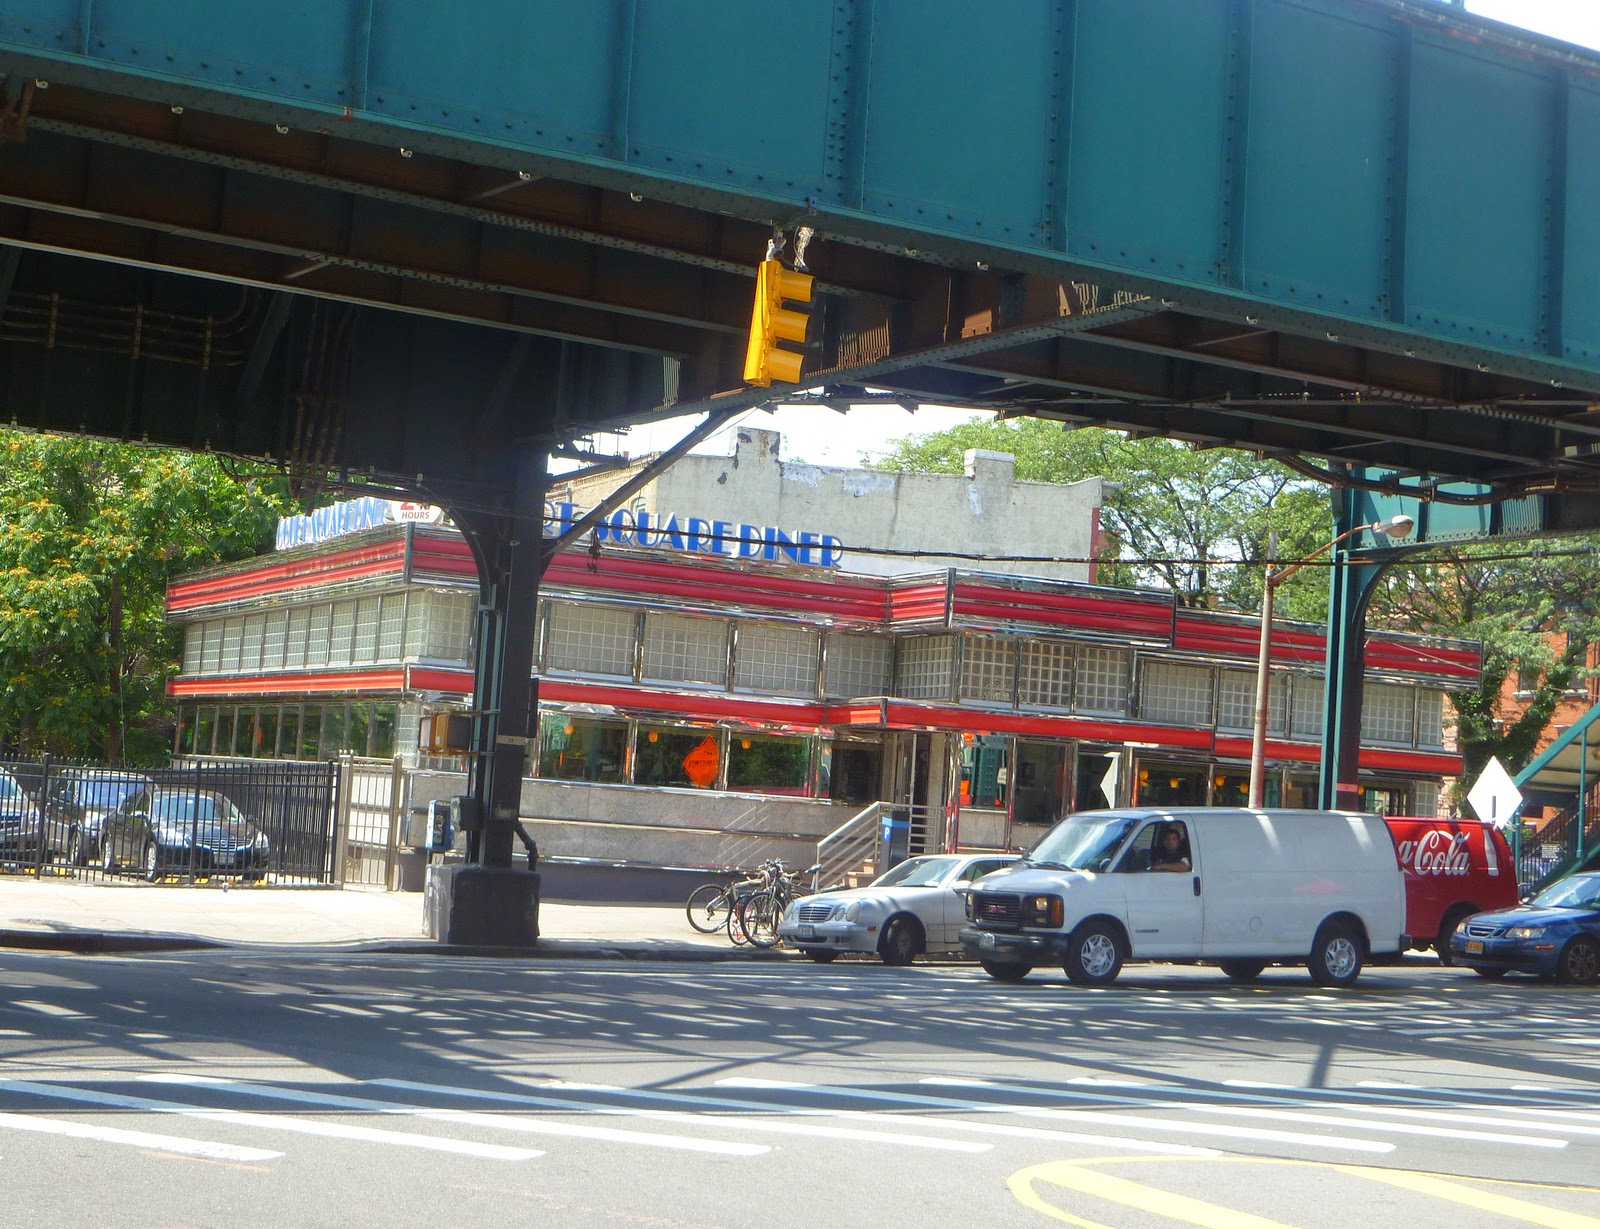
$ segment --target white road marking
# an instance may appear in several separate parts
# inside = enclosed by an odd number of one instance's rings
[[[377,1079],[369,1082],[380,1086],[510,1104],[519,1104],[695,1125],[716,1125],[738,1130],[836,1138],[971,1153],[989,1151],[992,1145],[940,1139],[936,1136],[895,1134],[765,1119],[731,1118],[721,1115],[630,1108],[578,1100],[476,1090],[391,1079]],[[696,1099],[665,1094],[634,1093],[630,1090],[615,1089],[627,1095],[662,1100],[692,1101]],[[605,1086],[556,1083],[547,1087],[592,1091],[613,1091]],[[771,1105],[726,1101],[720,1107],[771,1111]],[[717,1100],[711,1097],[703,1103],[712,1105]]]
[[[149,1082],[213,1088],[259,1098],[346,1109],[359,1112],[414,1117],[457,1124],[546,1135],[597,1139],[609,1142],[750,1157],[771,1151],[768,1145],[673,1136],[489,1114],[441,1110],[371,1098],[361,1098],[280,1088],[248,1082],[193,1075],[163,1074],[138,1077]]]
[[[526,1160],[543,1156],[541,1151],[508,1147],[273,1115],[210,1109],[191,1105],[75,1088],[67,1085],[0,1079],[0,1089],[43,1097],[138,1110],[155,1114],[168,1114],[205,1119],[264,1129],[426,1149],[500,1160]]]
[[[1394,1151],[1394,1144],[1370,1140],[1141,1117],[1117,1113],[1114,1117],[1103,1111],[1073,1111],[908,1094],[884,1094],[846,1088],[744,1078],[717,1080],[718,1085],[751,1088],[809,1090],[832,1096],[892,1103],[929,1106],[962,1112],[1006,1114],[1057,1121],[1088,1122],[1100,1126],[1111,1124],[1182,1134],[1244,1138],[1301,1146],[1378,1153]]]
[[[10,1113],[0,1113],[0,1128],[58,1135],[227,1161],[254,1162],[274,1159],[283,1156],[280,1152],[203,1140]]]

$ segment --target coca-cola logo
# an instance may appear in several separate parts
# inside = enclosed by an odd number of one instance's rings
[[[1434,828],[1417,840],[1407,840],[1400,842],[1398,849],[1399,862],[1403,870],[1420,875],[1467,876],[1471,871],[1471,859],[1467,834],[1463,833],[1449,834]]]

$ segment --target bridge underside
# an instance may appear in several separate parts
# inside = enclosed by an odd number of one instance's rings
[[[0,153],[0,363],[5,416],[21,425],[240,452],[302,469],[322,465],[427,492],[478,475],[472,446],[512,438],[558,441],[671,413],[757,404],[771,395],[741,383],[755,262],[774,231],[771,225],[552,176],[524,176],[481,162],[382,148],[330,131],[299,131],[52,82],[45,90],[12,77],[15,115]],[[1600,487],[1600,376],[1491,369],[1483,352],[1309,320],[1267,304],[1188,303],[1145,285],[976,267],[828,235],[807,252],[820,294],[803,383],[838,404],[873,388],[906,398],[1107,426],[1330,465],[1491,484],[1499,495]]]

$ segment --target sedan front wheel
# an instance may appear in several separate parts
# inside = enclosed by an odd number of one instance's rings
[[[161,877],[159,853],[156,843],[152,842],[146,842],[143,853],[144,878],[151,883],[157,882]]]
[[[1564,984],[1581,985],[1591,985],[1600,979],[1600,944],[1591,938],[1579,935],[1569,942],[1560,955],[1557,967],[1557,979]]]

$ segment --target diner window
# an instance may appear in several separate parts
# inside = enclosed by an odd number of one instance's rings
[[[220,672],[222,636],[222,625],[220,621],[212,620],[202,624],[202,649],[200,671],[204,674],[215,674]]]
[[[1209,728],[1213,721],[1213,677],[1210,668],[1147,658],[1143,664],[1140,714],[1145,720],[1195,728]]]
[[[1031,639],[1022,643],[1019,678],[1019,699],[1023,707],[1063,710],[1070,710],[1073,702],[1074,650],[1072,645],[1060,641]]]
[[[286,638],[289,614],[286,609],[279,608],[268,612],[265,617],[261,664],[262,670],[280,670],[285,663]]]
[[[322,603],[311,608],[307,637],[306,662],[307,667],[322,667],[329,664],[330,636],[332,617],[332,605],[327,603]]]
[[[284,665],[291,669],[306,666],[312,609],[305,607],[290,609],[286,634],[284,658]]]
[[[546,668],[551,671],[563,671],[625,679],[633,678],[638,619],[635,610],[571,602],[553,601],[548,605]]]
[[[346,730],[343,748],[357,756],[367,756],[369,752],[369,745],[371,706],[363,701],[349,704]]]
[[[1318,738],[1322,736],[1324,686],[1322,677],[1298,675],[1293,678],[1291,705],[1292,735],[1297,738]]]
[[[256,707],[252,706],[245,706],[238,709],[232,751],[235,756],[252,758],[258,754],[257,743]]]
[[[1444,692],[1434,689],[1419,689],[1415,696],[1417,712],[1417,746],[1436,749],[1443,748]]]
[[[321,745],[321,758],[332,758],[337,756],[348,748],[345,741],[346,733],[347,706],[342,703],[325,704],[322,709],[320,747]]]
[[[394,757],[396,705],[376,702],[371,707],[368,735],[369,754],[375,757],[389,759]]]
[[[328,652],[328,665],[333,666],[347,666],[352,664],[353,643],[357,609],[357,602],[351,598],[334,603],[332,609],[331,631]]]
[[[716,783],[723,757],[720,731],[640,723],[635,736],[633,758],[634,783],[641,785],[709,789]]]
[[[1364,741],[1400,746],[1413,746],[1415,739],[1415,688],[1368,682],[1364,687],[1361,718],[1361,736]]]
[[[184,675],[193,675],[199,671],[202,657],[202,646],[204,634],[204,623],[192,623],[185,626],[184,645],[180,673]]]
[[[550,779],[616,783],[624,782],[628,727],[625,721],[600,719],[556,712],[541,713],[539,775]]]
[[[223,673],[237,673],[240,668],[240,654],[243,637],[244,619],[241,617],[224,620],[220,668]]]
[[[1253,731],[1257,681],[1256,673],[1223,669],[1220,673],[1218,685],[1217,729],[1232,733],[1248,733]],[[1269,677],[1268,714],[1267,732],[1280,735],[1285,734],[1288,696],[1288,678],[1274,672]]]
[[[213,753],[214,737],[216,725],[217,709],[213,706],[204,706],[197,710],[194,719],[194,732],[192,749],[195,754],[208,755]]]
[[[747,691],[807,696],[816,695],[819,643],[818,633],[813,629],[772,622],[743,621],[737,627],[735,655],[735,688]]]
[[[293,759],[300,757],[300,723],[301,707],[296,704],[284,705],[279,727],[278,758]]]
[[[908,699],[950,700],[953,680],[954,636],[938,636],[907,636],[900,639],[895,694]]]
[[[890,637],[880,635],[837,632],[829,632],[827,640],[827,654],[825,672],[825,693],[830,696],[849,697],[882,696],[889,691],[893,643]]]
[[[385,662],[398,662],[404,655],[403,648],[407,595],[403,593],[388,593],[382,599],[377,649],[377,660]]]
[[[240,654],[240,670],[245,671],[255,671],[260,669],[262,647],[265,625],[265,614],[255,614],[247,616],[244,623]]]
[[[1125,715],[1128,708],[1131,679],[1131,663],[1127,651],[1085,644],[1078,651],[1074,709],[1080,712],[1108,715]]]
[[[442,661],[470,661],[472,657],[473,624],[475,615],[475,599],[468,594],[436,591],[414,594],[407,615],[406,654],[417,658]]]
[[[720,687],[726,687],[728,654],[728,621],[723,619],[704,619],[665,613],[647,612],[645,620],[643,674],[647,679],[674,682],[697,683]]]
[[[976,635],[968,635],[963,638],[960,690],[960,698],[965,701],[1010,706],[1013,700],[1017,656],[1014,642],[1000,637]]]
[[[254,749],[250,754],[258,758],[275,758],[277,754],[277,743],[279,731],[279,707],[275,705],[261,706],[258,714],[254,745]]]
[[[788,796],[806,796],[809,792],[811,740],[804,737],[732,732],[729,736],[727,775],[728,790]]]
[[[352,658],[353,663],[368,664],[376,659],[378,633],[381,614],[381,597],[377,595],[361,597],[356,605],[354,639]]]
[[[302,712],[300,734],[299,758],[303,760],[317,760],[323,757],[320,744],[323,710],[321,705],[307,704]]]

